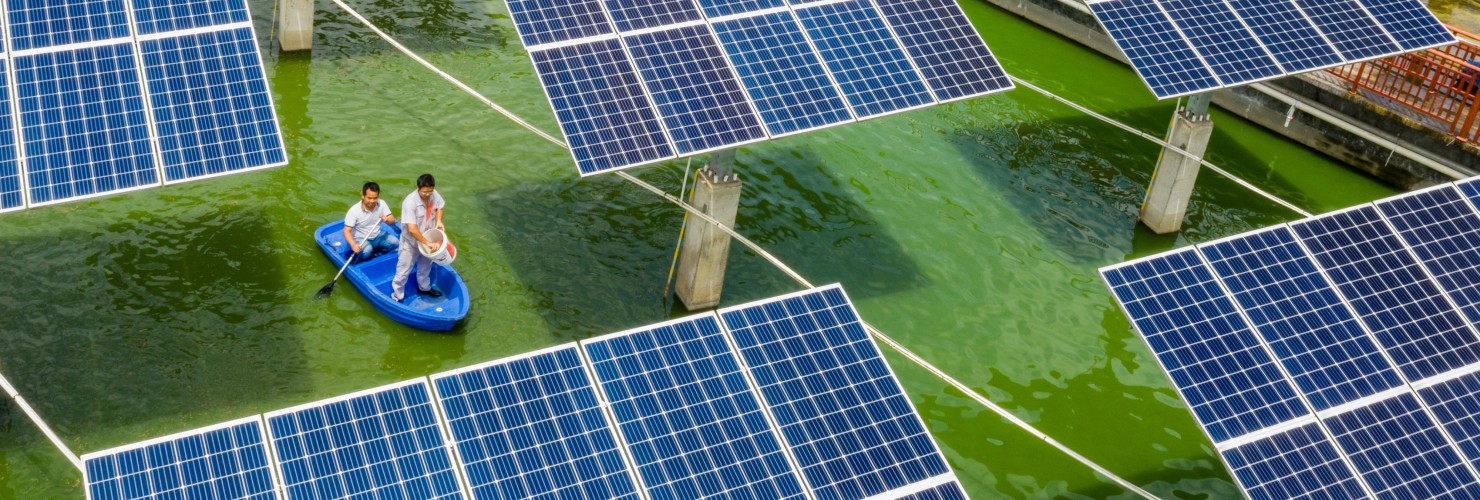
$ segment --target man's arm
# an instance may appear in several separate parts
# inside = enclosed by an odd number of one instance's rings
[[[343,234],[344,238],[349,244],[353,252],[357,253],[361,250],[359,244],[355,242],[352,236],[352,226],[347,222],[343,229]]]
[[[426,245],[432,249],[432,251],[436,251],[439,245],[430,241],[422,234],[417,225],[409,223],[405,225],[407,234],[408,233],[421,244]]]
[[[439,208],[435,210],[436,222],[436,228],[439,230],[445,231],[442,220],[443,214],[443,209]]]

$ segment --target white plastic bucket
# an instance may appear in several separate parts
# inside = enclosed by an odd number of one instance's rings
[[[455,245],[448,239],[443,231],[436,229],[431,229],[422,234],[429,241],[443,243],[436,252],[431,252],[428,246],[418,243],[418,249],[422,255],[427,257],[435,263],[446,265],[450,265],[455,259],[457,252]]]

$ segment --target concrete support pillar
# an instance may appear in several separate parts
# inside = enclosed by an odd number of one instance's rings
[[[1200,165],[1200,161],[1206,150],[1214,126],[1206,112],[1205,100],[1200,113],[1187,109],[1178,110],[1174,116],[1167,142],[1192,154],[1192,157],[1164,148],[1158,161],[1148,192],[1141,209],[1140,220],[1156,233],[1163,234],[1179,231],[1184,218]]]
[[[278,0],[280,15],[278,21],[279,40],[282,51],[286,52],[310,50],[312,46],[314,26],[314,12],[315,4],[314,0]]]
[[[690,217],[682,241],[677,273],[676,291],[679,298],[689,310],[712,308],[719,304],[726,270],[731,237],[713,224],[696,217]],[[692,204],[701,211],[729,227],[733,227],[739,205],[742,184],[739,177],[726,169],[723,173],[708,166],[698,172]],[[733,151],[727,151],[729,162],[733,161]],[[722,157],[723,153],[716,153],[715,157]]]

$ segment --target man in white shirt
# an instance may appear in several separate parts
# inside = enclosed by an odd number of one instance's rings
[[[362,188],[362,199],[348,208],[344,224],[344,237],[359,261],[365,261],[396,248],[399,243],[397,236],[380,230],[380,222],[395,224],[395,219],[390,210],[387,203],[379,198],[380,186],[374,182],[367,182]]]
[[[435,182],[431,174],[422,174],[416,180],[417,190],[407,195],[401,206],[402,234],[395,277],[392,283],[392,300],[400,302],[404,297],[404,288],[413,267],[416,269],[419,293],[433,297],[438,297],[442,295],[440,291],[431,287],[431,260],[416,249],[418,243],[428,246],[431,252],[436,252],[440,246],[441,242],[433,242],[424,237],[424,232],[434,229],[443,230],[442,218],[445,202],[435,189]]]

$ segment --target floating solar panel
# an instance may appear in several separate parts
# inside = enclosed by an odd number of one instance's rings
[[[816,498],[881,498],[917,494],[925,498],[955,498],[961,487],[871,337],[864,330],[856,312],[840,287],[832,286],[719,310],[720,316],[740,352],[747,372],[752,377]]]
[[[437,400],[451,428],[456,455],[475,499],[554,499],[575,498],[637,500],[636,484],[602,408],[576,345],[570,344],[432,376]]]
[[[463,499],[463,487],[454,470],[443,427],[433,409],[426,381],[419,379],[265,414],[270,438],[289,500],[363,496],[387,498]]]
[[[1417,50],[1455,43],[1457,39],[1425,7],[1415,0],[1289,0],[1089,0],[1090,9],[1155,95],[1164,99]]]
[[[783,0],[512,0],[509,7],[515,26],[533,61],[582,176],[720,149],[1012,88],[1012,83],[957,4],[948,0],[886,0],[877,5],[867,0],[787,3]]]
[[[269,460],[260,418],[254,416],[205,428],[84,455],[84,478],[86,498],[93,500],[208,498],[239,498],[257,500],[278,499],[278,488]]]

